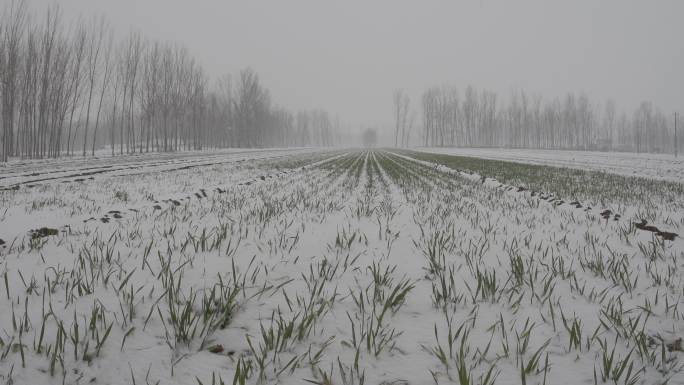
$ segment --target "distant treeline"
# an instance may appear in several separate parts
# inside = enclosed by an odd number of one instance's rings
[[[422,96],[422,121],[421,144],[427,146],[500,147],[523,148],[653,152],[674,153],[674,115],[664,113],[648,102],[643,102],[633,113],[617,112],[615,103],[611,101],[602,104],[593,102],[585,95],[569,94],[563,98],[547,100],[537,95],[530,95],[522,91],[512,93],[503,103],[494,92],[477,90],[470,86],[461,91],[455,87],[441,86],[427,89]],[[396,91],[394,97],[396,138],[406,137],[408,102],[408,96],[402,91]],[[677,140],[682,143],[681,129]],[[399,140],[398,145],[409,143]]]
[[[256,73],[249,69],[243,70],[233,81],[229,75],[212,80],[184,46],[171,42],[152,41],[135,32],[120,40],[104,18],[94,18],[89,21],[66,22],[57,6],[37,15],[30,12],[25,1],[11,0],[0,7],[0,162],[12,157],[35,158],[93,154],[97,148],[110,147],[111,154],[225,147],[251,147],[329,145],[333,144],[336,121],[324,110],[291,112],[273,104],[268,90],[262,86]]]

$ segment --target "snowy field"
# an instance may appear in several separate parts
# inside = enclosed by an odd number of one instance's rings
[[[17,384],[395,384],[684,384],[684,238],[684,185],[666,181],[668,170],[656,170],[656,162],[636,172],[664,180],[643,179],[508,163],[494,163],[409,151],[309,150],[303,149],[144,156],[89,163],[66,161],[9,165],[0,174],[2,287],[0,291],[0,372],[3,382]],[[573,168],[570,152],[553,158]]]
[[[176,154],[143,154],[114,157],[103,156],[96,159],[32,160],[10,162],[0,169],[0,190],[20,190],[24,193],[14,195],[12,201],[5,201],[6,194],[1,198],[0,227],[0,237],[10,238],[24,233],[38,226],[62,226],[91,219],[101,219],[92,217],[106,210],[127,211],[160,199],[186,199],[187,195],[195,192],[197,186],[210,187],[249,177],[248,168],[236,173],[235,166],[243,162],[277,158],[295,154],[312,152],[312,150],[253,150],[225,150],[214,152],[192,152]]]
[[[526,163],[600,171],[622,175],[643,177],[680,182],[684,181],[684,156],[676,158],[671,154],[624,153],[614,152],[576,151],[563,151],[523,149],[473,148],[420,148],[424,152],[457,155]]]

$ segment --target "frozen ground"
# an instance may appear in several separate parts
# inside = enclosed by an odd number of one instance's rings
[[[95,159],[32,160],[11,162],[0,169],[0,190],[10,191],[16,189],[21,194],[14,194],[11,201],[4,200],[9,194],[0,195],[0,237],[11,239],[32,229],[44,226],[61,226],[81,222],[111,210],[128,210],[163,199],[184,199],[200,187],[204,188],[229,183],[249,176],[252,163],[256,161],[312,152],[306,149],[284,150],[243,150],[239,149],[210,152],[191,152],[175,154],[140,154],[109,158],[105,156]]]
[[[15,384],[226,384],[431,384],[684,384],[682,341],[684,334],[684,239],[667,234],[684,233],[684,193],[676,184],[646,180],[650,195],[627,199],[619,192],[633,190],[634,178],[613,179],[605,194],[578,185],[580,202],[553,192],[520,188],[471,171],[457,161],[412,152],[295,150],[197,154],[183,158],[148,157],[143,162],[122,160],[119,169],[84,176],[84,165],[53,165],[48,174],[56,178],[42,181],[41,169],[24,169],[11,174],[0,197],[7,212],[0,219],[0,237],[8,242],[1,248],[0,329],[0,379]],[[509,172],[533,185],[533,172],[512,163]],[[27,232],[47,225],[43,232]],[[634,225],[643,218],[648,225]]]
[[[422,148],[418,150],[426,152],[478,157],[490,159],[573,168],[607,172],[622,175],[643,177],[680,182],[684,182],[684,157],[674,158],[674,155],[655,154],[608,152],[580,151],[565,151],[487,148]]]

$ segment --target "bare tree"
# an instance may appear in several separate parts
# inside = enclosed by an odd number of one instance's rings
[[[238,143],[240,147],[255,145],[255,140],[257,136],[256,130],[258,129],[257,122],[261,117],[259,116],[263,111],[268,99],[268,95],[261,87],[257,74],[249,68],[241,71],[234,101],[234,106]]]
[[[92,100],[96,85],[101,60],[100,55],[105,37],[107,34],[107,25],[103,17],[100,19],[94,19],[88,39],[86,43],[86,75],[88,88],[88,92],[85,123],[84,127],[83,144],[82,156],[86,157],[86,152]]]
[[[441,86],[428,88],[423,94],[422,102],[423,124],[423,145],[428,146],[501,146],[521,148],[544,148],[593,150],[597,149],[658,152],[671,151],[672,130],[665,114],[648,102],[642,103],[632,115],[632,119],[627,119],[623,113],[620,119],[616,119],[617,112],[614,102],[609,101],[604,105],[592,103],[586,95],[569,94],[561,100],[557,98],[546,102],[540,95],[528,96],[522,89],[512,92],[506,103],[498,106],[496,94],[484,90],[479,92],[470,86],[465,89],[465,96],[461,104],[458,90],[454,87]],[[395,143],[400,123],[395,102],[394,118],[395,122]]]
[[[103,68],[102,71],[102,77],[99,100],[97,109],[95,125],[93,135],[91,155],[95,156],[95,149],[97,141],[97,136],[103,104],[113,75],[113,61],[112,54],[114,49],[113,44],[113,31],[108,30],[106,39],[104,37],[105,51],[102,63]]]
[[[1,160],[6,162],[12,150],[16,104],[17,100],[17,86],[21,62],[21,45],[25,30],[25,25],[27,18],[26,2],[22,0],[11,0],[7,11],[2,19],[2,33],[3,41],[1,53],[2,69],[0,73],[2,86],[2,143],[0,157]]]
[[[70,81],[71,95],[71,108],[67,139],[67,154],[72,154],[73,150],[72,133],[75,112],[79,106],[80,99],[82,95],[81,85],[83,80],[83,64],[85,55],[88,36],[87,28],[83,22],[79,22],[74,38],[72,51],[73,55],[73,59],[71,62],[71,77]],[[76,137],[75,131],[73,137]]]
[[[404,146],[403,138],[405,137],[408,120],[409,107],[410,101],[409,97],[404,90],[398,89],[393,93],[393,98],[395,125],[395,147]],[[399,143],[399,138],[402,138],[402,144]]]
[[[56,133],[55,156],[61,153],[61,142],[64,125],[64,119],[69,108],[71,100],[71,92],[73,83],[69,81],[68,75],[72,59],[72,47],[66,40],[62,40],[60,36],[60,13],[59,8],[49,8],[47,13],[41,41],[41,52],[42,72],[41,76],[38,106],[38,125],[36,129],[33,146],[34,156],[43,156],[45,147],[45,137],[49,126],[56,121],[59,114],[59,128]],[[50,118],[50,110],[54,118]]]
[[[233,100],[232,81],[230,75],[224,75],[223,77],[219,78],[216,92],[219,105],[218,118],[219,129],[222,129],[221,137],[223,146],[234,146],[233,105]]]
[[[152,135],[159,106],[160,72],[161,44],[157,43],[153,43],[147,51],[143,60],[143,73],[141,89],[141,113],[146,123],[146,129],[145,150],[149,152],[151,141],[153,140]],[[142,153],[142,138],[141,136],[140,147]],[[142,124],[140,129],[143,130]]]
[[[303,111],[295,117],[291,112],[272,103],[269,91],[260,84],[258,75],[250,69],[241,71],[235,86],[227,76],[216,83],[211,82],[204,69],[183,46],[171,43],[150,42],[137,33],[132,33],[122,42],[115,44],[114,32],[103,17],[86,24],[81,20],[63,24],[59,6],[48,7],[45,19],[32,23],[24,0],[10,0],[1,7],[0,28],[0,161],[7,161],[11,156],[34,157],[73,155],[77,146],[82,144],[82,155],[94,155],[98,144],[110,144],[114,156],[118,142],[118,152],[176,151],[186,149],[204,149],[209,147],[246,146],[331,145],[338,137],[339,124],[332,121],[326,110]],[[109,134],[100,135],[100,125],[109,130]]]

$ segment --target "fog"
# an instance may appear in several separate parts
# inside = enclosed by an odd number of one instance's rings
[[[684,0],[0,0],[0,299],[0,385],[118,385],[143,384],[342,385],[503,384],[628,385],[684,383]]]
[[[681,40],[684,35],[684,2],[673,0],[656,1],[596,0],[564,1],[533,0],[403,1],[348,1],[290,0],[286,1],[134,0],[59,0],[65,16],[105,14],[121,36],[132,27],[150,38],[182,42],[213,76],[235,72],[244,67],[253,67],[278,102],[288,108],[324,108],[337,113],[349,125],[392,126],[392,90],[404,87],[415,101],[426,87],[444,83],[463,88],[469,84],[505,95],[515,88],[550,97],[561,96],[568,92],[585,92],[594,100],[614,99],[619,108],[631,109],[643,100],[649,100],[667,112],[680,108],[684,93],[684,51]],[[32,0],[31,7],[40,9],[53,2]]]

